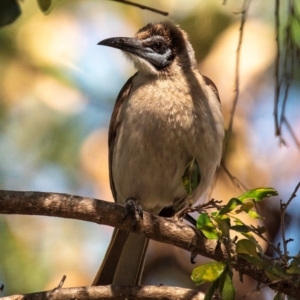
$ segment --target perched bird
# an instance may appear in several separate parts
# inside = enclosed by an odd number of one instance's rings
[[[194,191],[191,198],[196,201],[202,196],[210,185],[217,167],[220,163],[224,133],[223,120],[217,88],[211,80],[200,73],[197,68],[194,52],[186,33],[170,21],[151,23],[140,29],[133,38],[124,37],[108,38],[98,44],[122,50],[135,65],[138,71],[126,83],[118,95],[112,115],[109,130],[109,161],[110,183],[115,203],[124,204],[128,199],[139,202],[143,210],[155,214],[159,214],[166,209],[176,212],[187,206],[190,198],[182,183],[182,177],[188,164],[194,159],[197,161],[201,176],[200,183]],[[103,262],[94,280],[92,285],[117,284],[134,285],[140,283],[144,259],[148,241],[144,236],[115,229],[108,249]]]

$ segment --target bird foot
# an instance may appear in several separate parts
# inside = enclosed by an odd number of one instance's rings
[[[135,230],[137,224],[140,219],[143,219],[143,213],[141,205],[139,205],[138,200],[135,198],[128,198],[125,202],[125,211],[126,209],[125,215],[123,219],[124,220],[128,217],[130,217],[132,220],[132,225]]]

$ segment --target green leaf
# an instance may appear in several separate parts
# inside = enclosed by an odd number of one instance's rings
[[[270,280],[273,281],[281,279],[284,279],[289,277],[285,270],[280,264],[276,263],[275,264],[269,267],[265,270],[265,273]]]
[[[265,261],[262,259],[258,257],[254,257],[246,254],[239,254],[239,258],[240,257],[244,259],[254,265],[258,268],[264,270],[269,267],[269,264]]]
[[[296,274],[300,275],[300,263],[299,258],[294,258],[291,262],[289,268],[287,269],[287,273],[290,274]]]
[[[244,225],[234,225],[236,226],[231,226],[230,229],[236,231],[240,233],[246,233],[250,231],[248,227]]]
[[[254,203],[250,201],[246,201],[248,202],[244,202],[240,208],[240,209],[237,210],[236,213],[244,212],[248,213],[249,209],[250,210],[254,207]]]
[[[215,226],[210,219],[207,213],[204,213],[200,214],[197,220],[197,224],[196,225],[198,229],[202,231],[206,238],[211,239],[219,239],[219,234]]]
[[[230,225],[230,220],[227,216],[227,218],[222,218],[216,217],[212,219],[217,223],[218,227],[218,228],[221,232],[222,237],[226,237],[227,238],[229,237]],[[220,217],[222,217],[221,215]]]
[[[241,257],[260,268],[263,269],[267,268],[269,266],[268,263],[261,259],[257,253],[255,244],[251,241],[246,239],[243,239],[238,241],[236,247],[236,251],[239,255]]]
[[[212,282],[219,278],[226,266],[226,265],[221,262],[211,262],[197,267],[193,269],[191,279],[198,285],[199,285],[205,282]]]
[[[256,228],[256,232],[260,234],[262,234],[266,232],[267,232],[267,228],[263,226],[259,226],[261,227]]]
[[[201,175],[199,166],[196,160],[197,159],[193,159],[188,165],[186,168],[184,173],[182,177],[182,181],[185,189],[188,194],[191,195],[196,188],[197,188],[199,184],[201,179]]]
[[[248,216],[253,219],[259,219],[264,220],[264,217],[263,217],[258,214],[253,210],[249,210],[248,212]]]
[[[278,291],[273,299],[274,300],[284,300],[285,296],[283,293],[279,292]]]
[[[220,277],[219,282],[220,280],[219,287],[222,300],[234,300],[235,298],[235,289],[233,285],[232,278],[233,274],[228,265]]]
[[[246,239],[242,239],[237,242],[236,248],[236,252],[239,254],[246,254],[253,257],[258,257],[258,255],[256,249],[256,245],[251,242],[250,240]]]
[[[51,2],[53,1],[49,0],[37,0],[39,7],[43,13],[48,13],[52,3]]]
[[[255,245],[256,245],[256,247],[259,251],[259,252],[262,256],[264,253],[264,251],[258,242],[253,236],[251,232],[242,232],[240,233],[244,236]]]
[[[267,188],[258,188],[250,190],[243,194],[237,198],[243,202],[248,199],[251,199],[257,202],[261,201],[265,198],[268,198],[272,196],[277,196],[278,194],[278,192],[274,189],[269,187]]]
[[[242,205],[242,203],[239,199],[235,198],[231,198],[233,199],[230,199],[228,203],[219,211],[219,215],[222,215],[227,213],[231,211],[237,207],[238,205]]]
[[[219,287],[219,279],[218,279],[214,281],[210,286],[207,291],[206,291],[204,300],[209,300],[213,299],[213,297],[215,293],[215,292]]]

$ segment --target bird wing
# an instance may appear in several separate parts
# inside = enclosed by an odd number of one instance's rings
[[[133,78],[135,77],[137,73],[136,73],[131,77],[130,77],[122,88],[118,95],[113,111],[110,122],[109,129],[108,137],[109,153],[109,174],[111,190],[115,201],[116,203],[117,197],[117,196],[113,178],[112,173],[113,156],[116,138],[117,135],[120,122],[118,117],[121,110],[123,104],[126,100],[131,91]]]
[[[216,96],[219,102],[221,102],[220,99],[219,93],[217,88],[213,81],[208,77],[203,75],[202,75],[205,82],[214,93]]]

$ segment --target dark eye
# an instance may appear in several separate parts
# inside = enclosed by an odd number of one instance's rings
[[[163,43],[161,42],[154,42],[156,43],[152,44],[152,48],[155,52],[159,53],[163,53],[165,49],[165,47]]]

